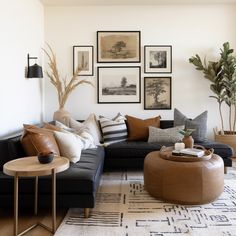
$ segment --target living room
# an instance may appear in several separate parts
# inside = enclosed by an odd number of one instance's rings
[[[128,115],[143,119],[161,116],[161,120],[173,120],[175,107],[188,117],[195,118],[204,111],[208,110],[207,131],[207,138],[214,140],[213,128],[220,127],[220,119],[217,102],[208,96],[214,95],[210,89],[210,81],[204,78],[202,73],[196,70],[188,59],[198,53],[203,59],[206,55],[208,60],[217,60],[224,42],[229,42],[231,47],[236,49],[236,33],[234,29],[234,24],[236,15],[236,1],[221,1],[217,0],[201,1],[194,0],[190,1],[175,0],[163,1],[131,1],[88,1],[19,0],[9,0],[1,3],[1,28],[3,32],[1,38],[1,60],[2,64],[1,71],[2,75],[0,101],[3,116],[0,126],[0,135],[1,139],[17,134],[23,129],[23,124],[37,124],[52,121],[54,113],[59,107],[56,89],[51,84],[45,72],[48,68],[48,60],[41,48],[47,49],[46,42],[51,46],[56,56],[59,71],[62,77],[70,78],[73,73],[73,46],[92,46],[94,51],[93,58],[94,72],[92,76],[80,76],[81,79],[86,79],[93,83],[94,87],[86,85],[78,86],[70,95],[65,105],[65,109],[70,112],[71,116],[77,120],[86,120],[91,113],[111,118],[115,117],[119,111],[123,115]],[[125,66],[141,67],[140,102],[132,103],[98,103],[98,78],[97,67],[116,67],[121,68]],[[97,61],[97,33],[103,31],[140,31],[140,61],[131,63],[106,63]],[[144,77],[171,77],[171,103],[169,109],[144,109]],[[172,66],[170,73],[144,73],[144,47],[152,45],[166,45],[171,46],[172,52],[171,60]],[[44,71],[44,78],[26,78],[27,64],[27,53],[32,57],[37,57],[36,63],[42,66]],[[8,229],[0,234],[5,235],[13,231],[13,222],[10,215],[7,219]],[[44,229],[35,229],[27,235],[47,235]],[[227,106],[223,105],[223,115],[226,120]],[[62,210],[61,216],[62,220],[66,213]],[[7,221],[1,220],[1,228]],[[50,211],[46,213],[46,217],[50,218]],[[34,64],[34,59],[29,62]]]

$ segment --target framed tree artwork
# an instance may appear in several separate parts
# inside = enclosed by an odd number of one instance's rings
[[[171,77],[144,77],[144,109],[147,110],[166,110],[171,109]]]
[[[108,63],[133,63],[140,62],[140,57],[141,59],[140,52],[140,31],[97,31],[97,62]]]
[[[93,57],[94,51],[93,46],[73,46],[73,73],[75,73],[75,71],[78,65],[80,66],[81,70],[81,71],[79,74],[79,76],[93,76],[94,72]]]
[[[141,103],[140,82],[141,74],[141,70],[139,66],[131,66],[129,67],[98,67],[97,70],[98,79],[97,83],[98,89],[97,94],[98,92],[98,103]]]
[[[158,46],[152,45],[148,45],[150,46],[144,46],[144,72],[147,73],[171,73],[172,71],[172,46],[168,45],[162,45]]]

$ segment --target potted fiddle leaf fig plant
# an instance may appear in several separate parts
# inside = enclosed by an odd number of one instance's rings
[[[236,56],[233,54],[234,50],[230,48],[229,42],[225,42],[220,50],[220,58],[216,61],[210,61],[206,62],[206,58],[202,61],[199,55],[197,54],[189,59],[189,62],[195,66],[197,70],[202,71],[205,78],[211,81],[210,87],[211,91],[215,94],[209,97],[216,99],[218,106],[221,123],[221,130],[214,129],[215,136],[215,140],[220,142],[225,143],[233,147],[236,152]],[[228,112],[223,116],[222,105],[226,104]],[[229,130],[225,130],[225,125],[227,119]],[[226,120],[223,118],[226,117]]]

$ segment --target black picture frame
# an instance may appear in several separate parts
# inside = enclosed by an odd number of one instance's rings
[[[102,66],[104,67],[97,67],[97,102],[105,104],[114,103],[141,103],[141,66],[132,66],[108,67]]]
[[[170,77],[160,76],[156,77],[144,77],[144,109],[147,110],[170,110],[172,105],[172,78]]]
[[[94,47],[91,45],[75,45],[77,46],[73,46],[73,75],[79,63],[80,65],[82,69],[79,74],[78,76],[93,76],[94,74]]]
[[[172,46],[170,45],[145,45],[144,48],[144,73],[172,73]]]
[[[97,62],[100,63],[140,63],[141,61],[141,32],[139,31],[97,31]]]

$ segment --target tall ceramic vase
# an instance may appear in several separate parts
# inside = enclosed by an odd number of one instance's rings
[[[65,108],[60,108],[59,110],[55,111],[53,116],[53,120],[56,121],[56,120],[68,126],[69,126],[69,118],[71,117],[69,112],[64,109]]]
[[[184,136],[184,139],[183,137],[182,141],[185,145],[185,148],[193,148],[194,144],[194,138],[193,140],[192,136]]]

